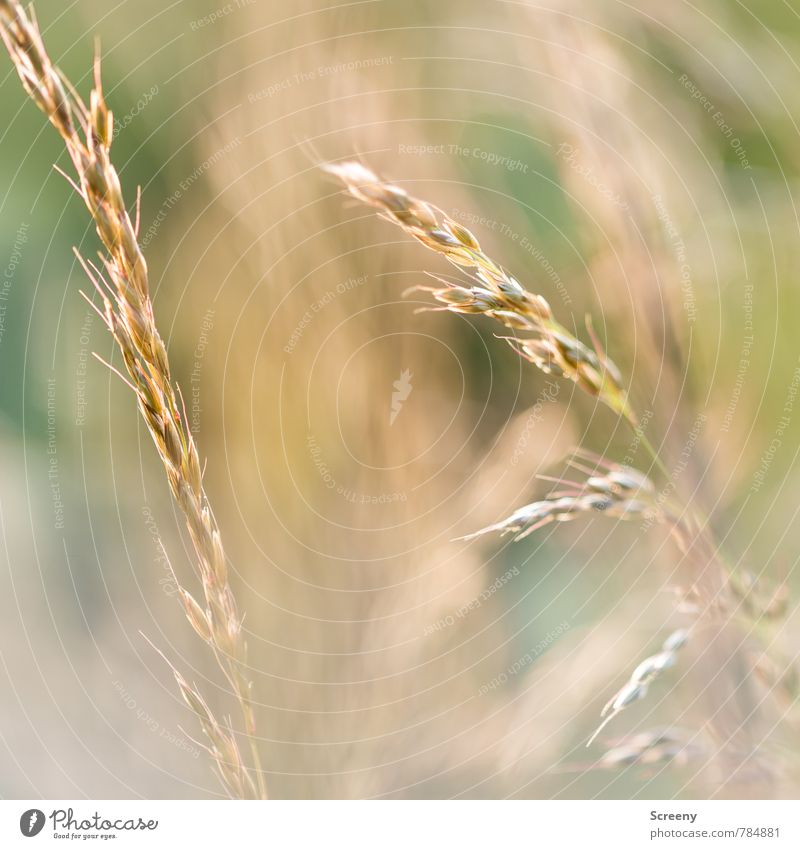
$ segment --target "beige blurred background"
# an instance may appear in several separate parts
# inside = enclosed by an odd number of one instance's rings
[[[458,797],[611,798],[797,794],[796,713],[763,688],[742,706],[736,680],[724,708],[735,725],[759,708],[758,756],[773,765],[766,784],[748,775],[730,788],[716,758],[705,674],[692,657],[610,725],[594,750],[584,748],[605,702],[669,631],[686,623],[674,605],[675,553],[661,532],[599,519],[546,528],[524,541],[452,542],[548,491],[536,474],[561,474],[569,449],[579,444],[622,461],[631,438],[608,411],[525,365],[481,319],[414,310],[424,298],[402,292],[449,267],[370,212],[347,201],[316,165],[354,155],[473,229],[486,251],[549,300],[561,321],[585,338],[585,313],[624,372],[679,485],[708,516],[729,562],[797,590],[798,425],[788,404],[800,355],[797,319],[800,9],[797,4],[616,2],[390,2],[99,2],[36,3],[49,52],[85,93],[94,37],[101,39],[107,97],[117,119],[116,160],[129,200],[142,185],[142,236],[151,270],[156,312],[206,465],[206,484],[225,539],[250,646],[263,756],[273,797]],[[116,360],[106,333],[85,303],[70,246],[96,247],[82,207],[50,164],[65,156],[4,59],[0,61],[0,96],[8,120],[0,131],[0,523],[0,794],[4,797],[213,797],[221,794],[166,666],[143,637],[163,649],[224,716],[233,706],[207,654],[181,616],[163,550],[182,579],[192,584],[190,547],[128,390],[90,354]],[[603,748],[634,732],[664,725],[686,728],[701,751],[685,763],[611,770],[595,768]],[[797,619],[744,631],[745,648],[766,645],[784,662],[797,656]],[[399,380],[407,396],[393,419],[392,395]],[[697,422],[696,446],[682,457]]]

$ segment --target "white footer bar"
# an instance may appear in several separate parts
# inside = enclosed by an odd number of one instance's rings
[[[0,801],[0,847],[81,844],[146,847],[244,849],[251,847],[316,847],[352,849],[426,849],[430,847],[486,848],[546,847],[612,847],[616,849],[651,847],[793,847],[800,847],[800,803],[792,801],[358,801],[282,801],[260,802],[209,801],[5,801]]]

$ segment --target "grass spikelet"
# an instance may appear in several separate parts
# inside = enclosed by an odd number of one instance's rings
[[[507,518],[462,538],[467,541],[497,530],[500,534],[515,533],[514,541],[519,541],[543,526],[552,522],[566,522],[593,512],[601,513],[622,520],[662,518],[664,514],[655,500],[655,489],[652,481],[640,472],[627,466],[611,464],[605,474],[592,474],[582,483],[566,479],[557,479],[558,489],[544,499],[521,507]]]
[[[486,315],[511,329],[530,332],[533,336],[521,339],[509,338],[508,342],[519,354],[546,373],[572,380],[589,394],[596,397],[635,427],[638,420],[628,400],[619,370],[597,344],[593,351],[557,321],[547,301],[541,295],[528,292],[515,277],[484,253],[475,235],[433,205],[410,195],[402,188],[383,179],[358,161],[323,164],[323,170],[337,178],[354,198],[379,210],[383,218],[398,226],[430,250],[440,254],[470,277],[470,285],[440,279],[443,287],[421,287],[447,310],[460,313]]]
[[[660,652],[647,658],[637,666],[626,683],[606,704],[601,712],[602,722],[588,740],[587,747],[591,745],[603,729],[620,713],[635,702],[644,698],[647,694],[650,684],[676,663],[678,651],[686,644],[690,633],[684,629],[679,629],[670,634],[663,644]]]
[[[254,781],[248,776],[234,736],[223,732],[200,696],[175,673],[182,694],[198,716],[210,740],[224,784],[234,796],[267,795],[254,734],[255,727],[250,683],[247,677],[247,651],[236,602],[230,585],[220,535],[203,486],[198,452],[171,380],[168,354],[156,326],[150,297],[147,264],[137,241],[137,226],[131,220],[110,154],[113,120],[102,92],[99,58],[95,60],[93,85],[88,107],[49,59],[36,22],[16,0],[0,0],[0,33],[23,86],[62,137],[78,178],[71,182],[86,205],[106,254],[100,257],[100,266],[78,257],[102,302],[101,316],[119,347],[142,415],[162,461],[173,496],[184,515],[194,545],[205,608],[181,587],[181,596],[188,619],[199,635],[210,644],[240,706],[250,743]]]
[[[605,769],[616,769],[633,766],[662,766],[669,764],[684,765],[697,757],[702,752],[701,747],[689,741],[689,734],[681,729],[667,728],[641,732],[619,741],[601,757],[598,767]]]

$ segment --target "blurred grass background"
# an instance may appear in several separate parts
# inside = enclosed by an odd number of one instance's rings
[[[402,291],[447,268],[365,210],[350,206],[316,168],[317,161],[356,155],[472,228],[488,252],[549,300],[562,321],[583,336],[587,311],[615,361],[632,377],[632,393],[682,490],[708,514],[730,563],[796,586],[797,413],[781,426],[800,356],[797,330],[799,13],[798,4],[602,2],[314,3],[119,2],[37,2],[37,13],[51,54],[83,93],[87,90],[93,37],[101,39],[107,97],[120,125],[114,152],[129,201],[142,185],[142,218],[157,315],[207,465],[206,480],[226,541],[251,648],[271,790],[278,797],[376,796],[660,797],[724,792],[712,758],[668,770],[579,771],[596,756],[582,748],[605,701],[680,619],[673,611],[674,556],[660,534],[597,520],[544,530],[520,544],[450,542],[532,500],[575,443],[622,460],[631,440],[611,415],[565,385],[530,418],[548,382],[495,339],[489,323],[415,310]],[[193,724],[142,631],[203,686],[220,713],[229,710],[223,685],[179,614],[158,538],[179,575],[190,576],[189,546],[127,389],[89,354],[115,360],[108,337],[77,292],[86,285],[70,251],[96,244],[79,201],[51,166],[66,157],[6,63],[0,63],[0,95],[8,119],[0,132],[0,248],[2,312],[0,403],[2,560],[0,595],[0,795],[7,797],[193,797],[219,794],[202,753],[183,731]],[[707,719],[693,682],[680,672],[612,725],[607,738],[669,722],[700,730]],[[546,652],[488,695],[478,692],[566,622]],[[792,616],[769,636],[785,657],[796,656],[797,623]],[[408,369],[413,389],[393,425],[389,416],[393,384]],[[796,795],[796,754],[766,794]],[[520,571],[465,616],[455,615],[514,567]],[[685,468],[678,464],[699,414],[705,417]],[[778,430],[780,443],[761,482],[754,476]],[[764,749],[781,753],[786,741],[776,732]]]

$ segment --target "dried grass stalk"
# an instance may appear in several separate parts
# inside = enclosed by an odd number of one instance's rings
[[[663,766],[669,764],[682,766],[699,757],[703,751],[701,746],[691,740],[695,735],[678,728],[667,728],[643,731],[623,740],[615,741],[613,748],[604,753],[598,764],[599,769],[615,769],[636,766]]]
[[[99,60],[95,60],[94,83],[88,107],[48,57],[32,10],[29,16],[16,0],[0,0],[0,34],[25,89],[63,138],[78,179],[71,183],[85,203],[107,254],[100,257],[100,265],[80,259],[103,303],[102,317],[119,346],[141,412],[163,462],[170,488],[184,516],[194,545],[204,598],[203,606],[183,587],[179,595],[188,619],[198,634],[210,645],[240,705],[251,750],[251,767],[246,767],[234,735],[214,720],[203,698],[173,669],[184,698],[200,719],[223,782],[232,795],[242,797],[267,796],[255,738],[255,723],[242,622],[230,584],[220,533],[204,491],[199,456],[180,401],[171,381],[167,352],[156,327],[149,290],[147,264],[137,241],[138,214],[134,225],[124,201],[117,172],[109,157],[114,124],[102,92]]]
[[[587,320],[593,351],[556,321],[545,298],[526,291],[514,277],[483,252],[475,236],[436,207],[414,197],[354,160],[321,166],[340,181],[351,196],[374,208],[430,250],[441,254],[471,278],[468,284],[438,278],[443,287],[416,287],[430,293],[443,309],[458,313],[487,315],[513,330],[528,333],[531,337],[504,337],[517,352],[544,371],[571,380],[627,420],[661,472],[670,477],[656,451],[638,427],[638,419],[628,399],[619,370],[606,355]],[[666,524],[682,552],[705,563],[716,561],[716,552],[691,510],[667,501],[645,474],[627,466],[618,465],[579,449],[570,464],[585,474],[585,481],[555,478],[556,489],[544,499],[522,507],[506,518],[464,538],[471,539],[491,532],[514,533],[518,541],[547,523],[569,521],[598,511],[619,520],[657,521]],[[589,740],[589,746],[605,726],[626,707],[645,696],[651,682],[676,662],[677,653],[688,637],[688,630],[675,631],[665,642],[661,652],[644,660],[603,710],[604,720]],[[674,748],[648,743],[620,757],[643,759],[675,756]]]
[[[467,541],[492,532],[515,533],[514,542],[523,539],[539,528],[552,522],[565,522],[597,512],[620,520],[649,520],[669,522],[674,526],[678,523],[666,506],[658,503],[654,483],[641,472],[630,467],[595,459],[594,468],[584,465],[573,458],[569,465],[586,473],[586,480],[579,482],[564,478],[538,477],[554,482],[557,488],[544,499],[521,507],[508,517],[462,538]],[[590,458],[588,452],[576,451],[576,457]]]
[[[322,169],[339,179],[351,196],[379,210],[385,219],[397,225],[430,250],[442,255],[471,278],[470,283],[464,284],[438,278],[443,287],[417,287],[431,293],[444,309],[459,313],[488,315],[508,328],[534,334],[528,338],[504,337],[515,351],[546,373],[569,379],[622,416],[635,427],[638,420],[628,400],[618,368],[605,354],[589,325],[595,350],[589,348],[556,320],[547,301],[540,295],[529,292],[510,273],[484,253],[475,235],[432,204],[413,197],[400,187],[385,180],[357,161],[323,164]]]
[[[601,712],[602,722],[588,740],[587,747],[593,742],[607,724],[630,705],[646,696],[651,683],[676,664],[678,651],[685,645],[689,637],[689,632],[685,629],[678,629],[669,635],[662,645],[661,651],[645,659],[634,669],[625,685],[608,701]]]

